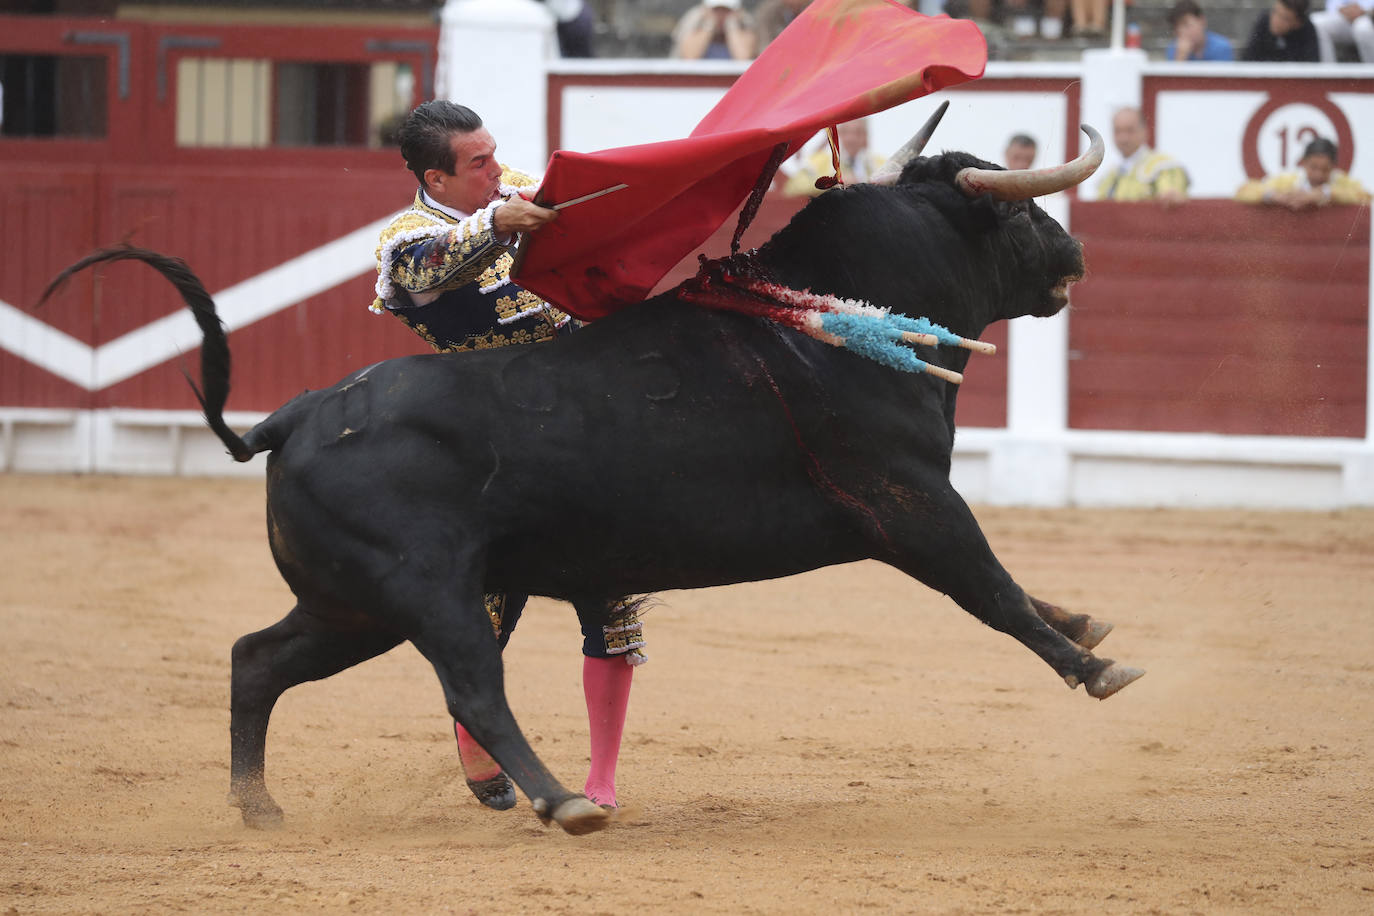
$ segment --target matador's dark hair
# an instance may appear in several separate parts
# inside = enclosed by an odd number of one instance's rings
[[[420,105],[407,116],[397,133],[401,153],[408,167],[423,186],[425,170],[436,169],[452,175],[456,165],[450,137],[455,133],[469,133],[482,127],[482,119],[471,109],[446,100],[431,100]]]

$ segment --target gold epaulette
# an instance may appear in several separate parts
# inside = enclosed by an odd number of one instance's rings
[[[532,187],[540,184],[538,180],[519,170],[503,165],[500,184],[518,188]]]
[[[457,221],[429,215],[428,208],[422,211],[413,207],[396,216],[381,232],[375,254],[379,256],[392,238],[399,234],[419,229],[434,229],[434,235],[438,235],[452,226]]]

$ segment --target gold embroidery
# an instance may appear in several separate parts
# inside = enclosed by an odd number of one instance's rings
[[[607,655],[618,655],[646,647],[641,622],[638,615],[638,605],[633,602],[624,602],[610,614],[609,623],[602,628]]]
[[[499,638],[501,631],[506,599],[504,594],[485,594],[483,597],[485,609],[491,621],[495,635]]]
[[[518,187],[531,187],[538,183],[535,179],[527,174],[515,169],[503,165],[502,175],[500,180],[502,184]]]
[[[508,251],[502,253],[491,266],[486,269],[476,281],[479,287],[485,289],[507,281],[513,265],[513,259]]]
[[[437,340],[424,323],[414,323],[403,311],[394,311],[390,313],[395,315],[399,320],[423,339],[432,347],[437,350],[441,349]]]
[[[497,299],[495,310],[498,317],[502,319],[511,319],[523,313],[537,310],[544,304],[542,298],[527,290],[520,290],[515,297],[503,296]]]

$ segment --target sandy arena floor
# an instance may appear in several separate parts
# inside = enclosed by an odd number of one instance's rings
[[[334,678],[290,690],[278,705],[268,743],[268,783],[289,817],[281,832],[249,832],[227,804],[229,647],[237,636],[275,622],[292,603],[267,554],[258,481],[0,476],[4,574],[0,579],[0,914],[93,912],[680,913],[1215,913],[1374,913],[1374,512],[1312,513],[979,510],[998,555],[1031,593],[1117,624],[1099,653],[1149,670],[1144,679],[1102,704],[1069,689],[1030,652],[903,575],[874,563],[841,567],[775,582],[668,595],[646,619],[652,663],[638,672],[618,782],[625,807],[613,829],[579,839],[539,825],[526,802],[502,814],[480,807],[464,788],[436,677],[408,645]],[[566,784],[580,788],[587,764],[576,623],[570,607],[535,601],[506,653],[511,704],[535,748]]]

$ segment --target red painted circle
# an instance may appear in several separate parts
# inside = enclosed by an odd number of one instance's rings
[[[1337,167],[1348,171],[1353,160],[1353,132],[1342,110],[1322,92],[1302,89],[1290,90],[1285,88],[1270,93],[1269,98],[1252,115],[1246,127],[1242,141],[1242,157],[1247,176],[1252,179],[1262,179],[1266,175],[1259,158],[1259,131],[1269,116],[1278,109],[1291,104],[1306,104],[1318,109],[1330,120],[1337,133],[1336,142],[1338,150]]]

